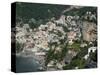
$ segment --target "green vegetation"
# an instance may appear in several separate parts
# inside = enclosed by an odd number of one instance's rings
[[[70,69],[74,69],[76,67],[80,68],[78,69],[83,69],[85,67],[86,63],[85,59],[79,58],[75,59],[71,59],[73,60],[69,63],[71,64],[67,64],[64,66],[63,67],[64,70]]]
[[[77,55],[76,57],[79,58],[83,58],[87,53],[88,55],[88,47],[85,47],[81,48],[81,49]]]
[[[84,68],[85,64],[85,60],[81,58],[82,59],[75,59],[71,61],[70,65],[72,65],[72,67],[78,67],[80,69]]]
[[[67,48],[72,48],[76,50],[80,50],[80,43],[74,43],[71,45],[67,45]]]
[[[64,13],[66,15],[72,15],[73,16],[77,14],[80,16],[85,15],[87,11],[96,12],[97,12],[96,9],[97,11],[97,7],[92,8],[94,7],[82,7],[84,8],[77,9],[73,9],[69,11]]]
[[[54,51],[55,50],[51,50],[51,47],[50,49],[47,53],[46,56],[47,54],[45,64],[46,65],[53,59],[54,53],[53,55]]]
[[[16,42],[16,52],[18,53],[22,51],[24,46],[23,44]]]
[[[81,49],[75,57],[71,60],[70,64],[66,64],[63,68],[65,70],[70,69],[74,69],[72,68],[78,67],[79,69],[83,69],[84,68],[86,64],[86,60],[82,58],[88,53],[88,47],[85,47],[81,48]]]
[[[33,29],[38,27],[37,22],[33,17],[29,22],[30,29],[31,27]]]
[[[95,62],[97,62],[97,50],[93,53],[92,51],[90,54],[89,58]]]
[[[47,53],[45,65],[46,65],[52,60],[57,60],[59,62],[63,60],[63,59],[66,55],[67,51],[68,51],[67,46],[63,46],[63,48],[62,48],[60,53],[59,51],[55,53],[56,49],[55,51],[55,47],[53,51],[50,47],[50,49]]]
[[[39,4],[35,3],[34,4],[32,3],[16,3],[17,7],[16,5],[16,13],[17,17],[21,17],[24,21],[28,21],[30,19],[34,17],[36,20],[42,19],[47,20],[45,19],[49,19],[53,17],[58,18],[60,15],[62,11],[63,10],[69,7],[70,6],[61,5],[63,6],[56,5],[44,4],[46,5],[41,4],[37,3]]]

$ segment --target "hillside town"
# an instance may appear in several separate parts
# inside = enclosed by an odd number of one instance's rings
[[[36,24],[36,20],[34,17],[30,19],[29,20],[27,23],[24,23],[19,17],[20,21],[21,22],[16,22],[16,37],[15,35],[16,41],[16,47],[17,45],[16,51],[16,55],[21,56],[19,55],[26,57],[32,57],[42,66],[37,70],[44,71],[49,71],[73,69],[77,69],[92,68],[96,68],[97,66],[97,23],[94,21],[97,21],[97,16],[96,12],[86,11],[84,15],[77,15],[79,14],[73,15],[69,15],[61,14],[59,18],[57,20],[55,17],[51,17],[48,21],[39,25],[35,27],[34,24]],[[71,10],[67,10],[69,11],[63,11],[64,13],[70,11],[71,13]],[[77,10],[79,9],[81,8],[77,8]],[[50,10],[49,11],[50,13]]]

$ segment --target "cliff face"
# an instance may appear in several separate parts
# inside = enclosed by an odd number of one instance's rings
[[[97,30],[96,26],[98,26],[96,24],[92,22],[86,22],[88,21],[84,22],[83,23],[83,32],[82,30],[83,36],[83,40],[91,42],[89,41],[95,41],[97,38],[96,39],[97,35]]]

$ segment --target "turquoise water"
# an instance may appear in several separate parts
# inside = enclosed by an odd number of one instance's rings
[[[37,62],[33,57],[27,57],[17,56],[16,59],[16,70],[17,74],[19,72],[34,72],[39,71],[40,64],[38,63]]]

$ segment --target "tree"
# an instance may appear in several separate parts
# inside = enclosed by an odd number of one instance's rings
[[[29,25],[31,29],[37,28],[38,26],[37,21],[33,18],[32,17],[29,21]]]
[[[18,53],[22,51],[24,46],[25,45],[18,42],[16,42],[16,52]]]
[[[90,53],[89,57],[92,61],[97,62],[97,50],[93,53],[94,52],[90,52]]]

